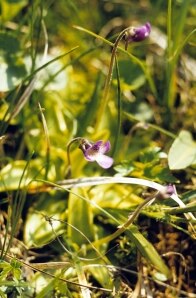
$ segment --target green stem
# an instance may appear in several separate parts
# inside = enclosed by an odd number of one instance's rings
[[[67,171],[65,176],[67,177],[65,178],[70,178],[71,176],[71,163],[70,152],[70,148],[73,143],[78,142],[83,140],[83,138],[81,137],[77,137],[73,139],[68,143],[67,148],[67,158],[68,166]]]
[[[124,113],[128,119],[131,119],[129,120],[137,122],[137,124],[139,123],[143,123],[145,125],[146,123],[147,127],[148,128],[152,128],[174,139],[178,136],[174,134],[167,130],[163,128],[158,126],[158,125],[145,122],[141,122],[138,118],[133,115],[129,113],[129,114],[125,112]]]
[[[186,45],[191,38],[193,34],[194,35],[196,33],[196,29],[193,29],[187,36],[182,43],[181,42],[178,48],[177,47],[174,54],[172,58],[176,60],[175,61],[177,60],[180,54],[180,53],[185,45]]]
[[[116,58],[116,65],[117,81],[117,94],[118,92],[117,97],[118,101],[117,102],[117,129],[115,137],[115,141],[114,142],[112,156],[114,157],[116,150],[120,134],[121,124],[121,90],[120,79],[120,75],[119,71],[118,62]]]
[[[167,57],[166,72],[166,84],[165,103],[167,103],[167,107],[172,107],[172,103],[174,98],[175,90],[175,74],[173,64],[173,62],[171,58],[172,56],[172,0],[168,0],[168,4],[167,23],[167,44],[168,42],[166,57]],[[168,113],[170,112],[169,110]]]
[[[98,131],[101,121],[100,120],[105,111],[105,109],[108,103],[108,97],[110,85],[111,83],[113,70],[114,64],[116,57],[117,48],[120,42],[125,35],[126,31],[127,33],[128,28],[126,28],[120,33],[115,42],[113,46],[111,57],[108,74],[106,78],[103,94],[100,105],[100,109],[98,110],[96,123],[95,127],[95,131]]]
[[[171,24],[172,14],[172,0],[168,0],[168,9],[167,24],[167,32],[168,40],[167,55],[167,59],[169,60],[171,56],[171,52],[172,44],[171,46],[172,40]]]
[[[194,30],[191,32],[182,44],[180,40],[181,38],[186,19],[187,14],[189,6],[190,0],[183,1],[181,8],[178,15],[178,18],[175,23],[175,32],[174,29],[172,33],[172,20],[173,16],[172,11],[172,0],[168,0],[168,5],[167,28],[168,42],[167,53],[166,76],[166,91],[164,97],[164,101],[167,105],[168,109],[168,114],[170,111],[170,109],[174,107],[176,92],[176,68],[178,59],[181,51],[184,45],[191,36],[193,34]]]
[[[122,48],[118,46],[117,47],[117,48],[119,51],[124,53],[129,56],[129,57],[132,61],[140,66],[143,71],[145,70],[145,67],[143,62],[139,59],[133,55],[123,48]],[[86,29],[82,27],[78,26],[73,26],[79,30],[83,31],[88,34],[89,34],[98,39],[99,39],[104,42],[110,46],[114,47],[114,43],[113,43],[102,37],[93,32]],[[129,27],[125,29],[125,33],[127,29],[128,31],[130,27]],[[120,35],[122,33],[121,31]]]

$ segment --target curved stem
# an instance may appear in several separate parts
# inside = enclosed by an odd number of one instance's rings
[[[127,27],[129,28],[124,29],[118,36],[113,46],[112,50],[111,57],[108,74],[107,75],[102,98],[100,105],[100,108],[97,115],[97,119],[95,127],[95,131],[97,131],[99,128],[100,120],[102,116],[103,115],[108,102],[108,98],[109,88],[111,83],[113,70],[114,64],[116,58],[116,54],[118,46],[120,42],[125,35],[127,31],[127,30],[132,27]]]
[[[77,137],[73,139],[68,143],[67,148],[67,158],[68,166],[67,171],[65,176],[66,178],[70,178],[71,176],[71,165],[70,152],[70,148],[73,143],[78,142],[84,139],[81,137]]]
[[[143,61],[142,61],[138,58],[126,50],[126,46],[125,44],[125,49],[118,46],[117,45],[117,49],[121,52],[126,54],[131,60],[132,61],[140,67],[146,76],[148,82],[151,89],[156,98],[157,96],[157,92],[156,87],[150,73],[146,67],[146,66]],[[111,46],[114,47],[114,44],[101,36],[97,34],[82,27],[78,26],[74,26],[74,28],[75,28],[88,34],[89,34],[94,37]],[[128,31],[132,26],[125,29],[125,35],[127,29]]]
[[[120,76],[118,62],[116,58],[115,61],[116,65],[117,81],[117,127],[115,136],[114,141],[113,148],[112,157],[114,157],[116,152],[117,147],[120,134],[121,124],[121,92]]]

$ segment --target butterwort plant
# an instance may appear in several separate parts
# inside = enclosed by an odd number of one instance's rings
[[[105,155],[110,151],[111,147],[110,141],[103,142],[105,141],[100,140],[96,142],[92,142],[86,139],[81,137],[78,137],[73,139],[68,143],[67,148],[68,169],[67,175],[66,176],[70,177],[71,173],[71,167],[70,152],[70,148],[72,144],[77,142],[78,144],[78,148],[82,150],[85,159],[90,162],[97,162],[102,168],[106,169],[110,168],[113,164],[114,161],[112,157]]]

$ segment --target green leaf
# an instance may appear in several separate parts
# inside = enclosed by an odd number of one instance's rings
[[[29,1],[25,0],[1,0],[1,12],[2,20],[4,21],[8,21],[13,19],[22,9],[27,3]]]
[[[1,169],[0,174],[0,192],[2,192],[10,190],[16,190],[19,188],[23,188],[28,186],[32,180],[33,178],[37,177],[38,173],[37,166],[39,166],[39,161],[37,164],[37,160],[32,162],[31,163],[31,168],[27,171],[25,173],[26,161],[22,160],[17,160],[12,162],[11,162]]]
[[[191,134],[187,131],[183,130],[175,140],[172,145],[169,151],[168,158],[169,165],[170,169],[175,170],[183,169],[191,165],[196,164],[196,142],[193,141]]]
[[[18,281],[20,280],[22,271],[20,271],[22,270],[18,268],[14,268],[13,271],[13,275],[15,280]]]
[[[133,90],[137,89],[143,85],[145,83],[146,79],[145,75],[142,70],[137,64],[133,64],[131,60],[130,62],[130,59],[125,59],[127,60],[123,60],[119,61],[119,69],[121,81],[121,87],[123,91],[129,90]],[[117,75],[118,74],[114,73],[114,78],[116,81],[117,77]]]
[[[0,32],[0,51],[5,54],[7,55],[10,54],[14,54],[20,50],[20,43],[18,39],[12,34],[5,32]]]
[[[134,169],[134,168],[131,163],[130,161],[123,161],[122,163],[115,166],[114,165],[114,170],[118,173],[115,175],[124,176],[129,175]]]
[[[163,165],[159,164],[155,165],[149,163],[145,166],[144,171],[145,178],[146,177],[152,179],[156,179],[156,181],[165,182],[175,183],[177,180],[172,174],[168,167],[164,167]]]
[[[4,292],[0,290],[0,297],[3,298],[7,298],[7,295],[3,293]]]
[[[108,269],[103,266],[100,265],[100,268],[99,266],[95,266],[87,267],[89,272],[91,272],[91,273],[96,280],[100,283],[102,287],[109,288],[111,289],[112,287],[112,279],[111,275],[108,271]],[[96,261],[97,264],[103,264],[103,261]]]
[[[4,280],[12,269],[9,263],[1,263],[0,266],[1,270],[2,268],[0,276],[0,281]]]
[[[78,190],[74,190],[74,193],[71,193],[69,197],[68,212],[68,235],[72,242],[81,245],[87,242],[87,238],[91,241],[95,240],[94,239],[94,232],[92,218],[93,220],[93,215],[92,210],[90,205],[87,201],[82,199],[82,191],[77,189]]]
[[[64,210],[66,209],[66,205],[65,200],[59,199],[57,194],[51,196],[47,194],[43,194],[40,199],[28,212],[26,222],[24,226],[24,241],[26,246],[31,247],[40,247],[46,244],[55,239],[56,235],[63,233],[65,228],[63,222],[61,222],[65,220],[65,214]],[[50,218],[51,223],[52,224],[46,219]]]
[[[26,74],[26,69],[24,64],[22,60],[18,59],[15,59],[15,61],[5,62],[1,62],[0,75],[1,80],[0,89],[1,92],[6,92],[13,89],[13,88],[21,83]]]
[[[12,34],[5,32],[0,32],[0,65],[1,63],[0,72],[1,83],[0,86],[0,91],[5,92],[11,90],[16,86],[20,84],[26,75],[27,74],[26,67],[24,63],[21,51],[21,45],[18,38]]]

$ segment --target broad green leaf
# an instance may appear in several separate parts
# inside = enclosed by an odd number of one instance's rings
[[[172,145],[169,151],[168,158],[169,165],[170,169],[175,170],[183,169],[191,165],[192,165],[196,164],[196,142],[193,141],[191,134],[187,131],[183,130],[175,140]]]
[[[47,281],[47,280],[42,283],[44,284],[41,284],[41,291],[36,295],[37,297],[38,298],[50,297],[48,296],[53,294],[51,293],[54,291],[56,280],[58,278],[55,278],[49,281]],[[41,280],[42,282],[42,278],[41,276]]]
[[[79,246],[85,243],[87,243],[87,239],[84,238],[87,237],[91,242],[94,238],[93,223],[93,216],[92,209],[90,205],[87,201],[82,199],[82,192],[80,189],[76,189],[73,194],[72,192],[69,197],[68,212],[68,236],[71,240],[73,243],[77,243]]]
[[[0,85],[0,90],[1,92],[5,92],[11,90],[16,86],[19,85],[26,75],[27,74],[26,69],[26,67],[21,56],[21,46],[18,38],[12,34],[10,33],[5,32],[1,32],[0,35],[0,66],[1,64],[0,71],[0,76],[1,80]]]
[[[129,90],[133,90],[137,89],[143,85],[145,83],[146,79],[145,75],[141,68],[136,64],[134,64],[128,59],[124,60],[120,60],[118,64],[119,66],[120,77],[122,82],[121,83],[121,87],[123,91]],[[114,73],[114,79],[116,79],[117,75],[118,74]]]
[[[0,32],[0,50],[1,54],[7,54],[5,55],[16,54],[20,49],[20,43],[19,41],[13,34],[5,32]]]
[[[7,275],[10,273],[11,269],[10,267],[6,267],[8,268],[3,268],[5,269],[1,270],[0,281],[4,280],[5,278],[6,280]]]
[[[17,268],[14,268],[13,271],[13,275],[15,280],[18,281],[20,280],[21,276],[21,271],[22,273],[21,269]]]
[[[8,21],[13,19],[22,9],[28,2],[27,0],[1,0],[1,16],[3,21]]]
[[[6,293],[5,295],[4,292],[0,290],[0,297],[4,298],[8,298],[7,297]]]
[[[159,164],[155,165],[149,163],[145,165],[144,172],[144,176],[151,179],[162,182],[166,182],[175,183],[177,180],[172,174],[168,167],[164,167],[163,165]]]
[[[1,63],[0,72],[0,76],[1,80],[0,89],[1,92],[6,92],[13,89],[13,88],[21,83],[26,74],[26,69],[24,63],[20,60],[16,60],[12,62],[14,63],[3,62]]]
[[[38,272],[33,276],[31,283],[34,288],[35,291],[37,295],[35,296],[40,298],[43,297],[48,297],[46,296],[48,293],[48,289],[47,285],[52,285],[52,290],[53,288],[55,283],[55,279],[50,279],[45,275],[42,274]]]
[[[110,273],[106,267],[102,266],[101,265],[104,263],[100,261],[96,261],[96,264],[100,264],[100,267],[98,266],[90,266],[89,269],[87,265],[87,267],[89,272],[91,272],[91,273],[96,280],[100,283],[102,287],[108,288],[112,288],[112,278]]]
[[[196,196],[196,190],[192,189],[194,190],[190,190],[186,192],[181,195],[182,197],[182,199],[184,203],[189,202],[193,202],[191,201],[195,200]]]
[[[25,171],[26,164],[27,162],[23,160],[17,160],[13,162],[11,162],[3,168],[1,169],[0,174],[0,192],[14,190],[18,190],[16,189],[27,187],[31,183],[34,178],[38,177],[38,174],[40,174],[39,168],[41,165],[38,159],[33,161],[32,161],[29,168]],[[36,185],[37,184],[36,182],[31,184],[32,187]]]
[[[132,162],[126,161],[124,161],[120,164],[116,164],[118,165],[114,166],[114,170],[117,172],[116,176],[125,176],[130,174],[134,169],[134,168],[131,163]]]
[[[65,228],[62,221],[65,219],[66,201],[61,199],[58,199],[58,195],[51,196],[47,193],[42,195],[41,199],[29,210],[24,228],[24,240],[25,244],[29,247],[36,247],[34,246],[40,247],[46,244],[55,239],[57,235],[64,232]],[[46,218],[50,218],[51,224],[48,219]]]

